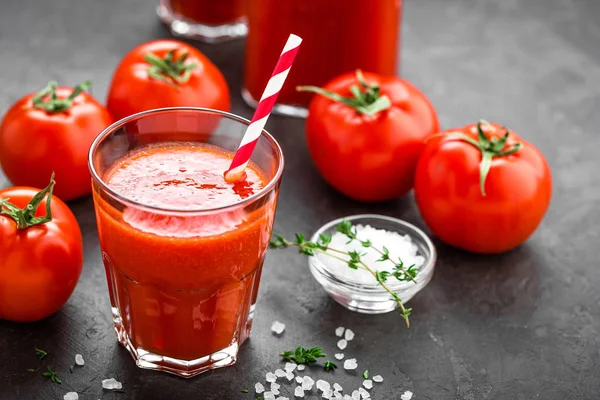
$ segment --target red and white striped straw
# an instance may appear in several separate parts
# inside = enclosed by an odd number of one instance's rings
[[[228,182],[234,182],[244,179],[244,171],[272,110],[276,102],[277,98],[288,75],[303,39],[291,33],[286,43],[279,59],[262,95],[255,112],[235,155],[229,170],[225,172],[225,177]]]

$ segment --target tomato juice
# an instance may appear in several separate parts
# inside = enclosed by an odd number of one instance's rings
[[[248,336],[264,257],[270,238],[277,198],[278,181],[274,188],[268,189],[270,174],[252,163],[246,168],[247,178],[243,183],[227,184],[222,175],[231,162],[234,153],[212,145],[188,142],[164,142],[141,146],[114,161],[100,178],[112,192],[130,204],[123,207],[115,207],[112,201],[98,191],[94,191],[99,235],[108,282],[116,329],[120,340],[136,358],[145,361],[168,357],[171,363],[162,369],[190,377],[205,370],[234,363],[238,347]],[[193,372],[181,373],[172,359]]]
[[[338,75],[358,69],[383,75],[396,75],[401,0],[249,0],[248,11],[249,32],[246,45],[244,98],[251,104],[260,98],[285,41],[291,32],[303,38],[302,46],[278,99],[279,104],[306,107],[312,95],[295,91],[297,85],[309,85],[322,86]]]

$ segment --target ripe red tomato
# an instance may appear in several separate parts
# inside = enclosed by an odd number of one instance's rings
[[[52,195],[53,182],[41,192],[36,189],[25,187],[16,187],[0,190],[0,319],[22,322],[28,322],[40,320],[54,313],[64,305],[74,290],[82,270],[83,260],[82,236],[77,222],[73,214],[63,202]],[[31,203],[31,209],[26,208]]]
[[[322,89],[311,87],[302,87],[298,89],[318,93],[311,102],[306,123],[306,135],[309,151],[319,171],[332,186],[349,197],[362,201],[382,201],[397,198],[408,193],[413,186],[414,169],[423,147],[425,137],[439,130],[438,116],[426,96],[410,83],[397,77],[385,77],[369,73],[364,73],[364,80],[360,72],[342,75],[332,80]]]
[[[537,148],[520,138],[513,132],[497,124],[481,123],[453,129],[437,134],[429,140],[418,162],[415,179],[415,198],[423,219],[435,235],[448,244],[476,253],[501,253],[522,244],[537,228],[549,206],[551,195],[551,172],[545,158]]]
[[[115,71],[108,95],[107,107],[112,116],[118,120],[133,114],[151,109],[180,106],[204,107],[226,111],[230,111],[230,97],[227,84],[221,72],[208,58],[195,48],[182,42],[173,40],[157,40],[145,43],[135,48],[125,56]]]
[[[50,82],[47,88],[37,93],[30,94],[17,101],[6,113],[0,125],[0,164],[9,180],[16,186],[45,187],[49,175],[54,172],[61,185],[56,190],[55,194],[63,200],[68,201],[91,193],[90,174],[88,168],[88,153],[90,145],[98,134],[113,122],[107,110],[89,94],[85,91],[91,84],[86,82],[73,88],[57,87],[56,82]]]

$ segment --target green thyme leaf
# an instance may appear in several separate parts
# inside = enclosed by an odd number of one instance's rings
[[[52,383],[62,384],[60,383],[62,383],[61,379],[57,376],[55,371],[52,370],[50,366],[47,367],[47,372],[42,373],[42,376],[49,378]]]
[[[49,354],[46,351],[39,349],[36,347],[35,348],[36,355],[37,355],[39,360],[41,360],[47,356]]]
[[[318,359],[326,356],[322,351],[320,347],[315,346],[309,349],[305,349],[303,346],[298,346],[295,351],[282,351],[281,355],[285,360],[289,361],[293,361],[297,364],[307,364],[316,362]]]
[[[325,371],[329,371],[333,370],[337,368],[337,365],[331,361],[326,361],[324,365],[324,369]]]

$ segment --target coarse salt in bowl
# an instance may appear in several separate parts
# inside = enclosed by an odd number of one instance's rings
[[[385,284],[399,295],[404,304],[429,283],[433,275],[437,255],[434,245],[424,232],[415,226],[402,220],[376,214],[367,214],[347,217],[332,221],[320,228],[310,240],[317,243],[321,234],[332,234],[332,240],[328,247],[345,251],[359,251],[361,258],[372,270],[393,272],[394,263],[387,261],[378,261],[382,255],[372,248],[363,247],[359,241],[372,241],[372,247],[382,251],[384,247],[388,249],[390,258],[396,261],[401,258],[406,268],[414,264],[419,272],[413,281],[399,281],[390,275]],[[397,304],[388,292],[379,285],[371,273],[363,269],[351,269],[346,262],[317,252],[314,257],[309,257],[309,266],[312,274],[334,300],[350,310],[368,314],[385,313],[396,309]],[[350,221],[356,230],[358,240],[350,242],[346,236],[336,231],[336,227],[344,220]],[[345,255],[335,254],[343,258],[348,259]]]

